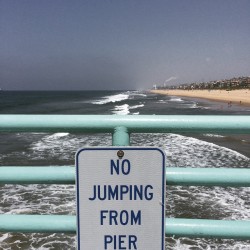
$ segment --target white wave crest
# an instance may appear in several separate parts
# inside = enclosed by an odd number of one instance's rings
[[[68,133],[57,133],[53,134],[49,136],[45,137],[48,139],[56,139],[62,137],[68,136],[70,134]]]
[[[143,93],[140,91],[129,91],[125,92],[132,96],[138,96],[147,97],[147,94]]]
[[[135,109],[139,108],[144,107],[144,104],[141,104],[139,105],[132,106],[128,109]]]
[[[222,138],[226,137],[221,135],[215,134],[203,134],[204,136],[209,137]]]
[[[99,100],[96,100],[90,103],[94,104],[101,105],[109,103],[113,103],[118,102],[125,100],[129,98],[129,94],[125,94],[121,93],[121,94],[112,95],[110,96],[106,96]]]
[[[189,108],[193,109],[198,108],[199,108],[197,105],[197,103],[193,103]]]
[[[177,102],[182,102],[184,101],[180,98],[173,97],[168,101]]]
[[[131,110],[139,108],[144,107],[144,104],[134,105],[136,106],[130,106],[127,104],[122,104],[124,105],[119,105],[115,106],[115,107],[112,111],[112,113],[119,115],[126,115],[130,113],[130,109]],[[139,114],[139,112],[134,112],[136,113],[132,113],[135,114]]]
[[[115,106],[115,107],[112,111],[112,113],[119,115],[126,115],[130,113],[129,109],[129,105],[127,104],[123,104],[125,105],[121,105]]]

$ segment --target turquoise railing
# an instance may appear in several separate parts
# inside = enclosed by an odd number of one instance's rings
[[[53,132],[108,133],[112,134],[112,145],[117,146],[128,146],[130,143],[130,133],[187,133],[185,132],[197,133],[250,134],[250,116],[156,116],[140,115],[142,116],[76,115],[0,115],[0,132]],[[165,223],[166,235],[171,235],[193,237],[206,237],[250,239],[250,221],[236,221],[174,218],[166,218]],[[201,169],[197,168],[174,168],[166,167],[166,179],[167,185],[225,186],[243,187],[250,187],[250,169],[206,168]],[[64,166],[60,167],[50,166],[40,167],[32,166],[2,166],[0,169],[0,184],[31,184],[35,183],[54,184],[75,184],[75,170],[74,166]],[[76,233],[76,217],[69,215],[18,215],[0,214],[0,232],[55,232]]]

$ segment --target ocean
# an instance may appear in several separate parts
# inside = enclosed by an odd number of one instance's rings
[[[222,103],[203,100],[153,94],[148,92],[140,91],[19,91],[0,91],[0,114],[99,114],[122,115],[140,115],[144,114],[153,115],[250,115],[250,107],[230,105]],[[166,164],[170,167],[191,167],[204,168],[208,167],[243,168],[250,168],[250,135],[216,134],[131,134],[131,146],[148,146],[161,147],[167,154]],[[62,133],[58,130],[58,133],[0,133],[0,166],[57,166],[74,165],[75,152],[80,148],[90,146],[111,146],[111,134],[84,134]],[[167,186],[166,207],[166,217],[241,220],[250,220],[250,188],[239,188]],[[0,185],[0,214],[66,214],[75,215],[76,211],[75,194],[75,187],[71,185],[35,185]],[[0,235],[0,249],[65,249],[70,250],[76,247],[76,235],[55,233],[51,234],[31,233],[5,233]],[[214,239],[166,237],[166,250],[226,249],[231,250],[250,249],[250,241]]]

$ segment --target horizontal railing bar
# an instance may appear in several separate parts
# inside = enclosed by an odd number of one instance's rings
[[[183,237],[208,238],[238,239],[250,240],[250,221],[238,221],[218,220],[196,219],[187,219],[171,218],[167,218],[165,226],[165,234],[169,236],[176,235],[174,236]]]
[[[250,169],[238,168],[176,168],[170,168],[166,167],[166,184],[169,185],[214,186],[226,186],[250,187]],[[0,168],[0,184],[75,184],[75,170],[74,166],[66,166],[32,167],[5,166]]]
[[[250,221],[235,221],[215,220],[193,219],[187,219],[165,218],[165,232],[168,237],[173,235],[178,236],[206,238],[214,237],[219,238],[225,238],[250,239]],[[59,232],[70,233],[76,233],[76,217],[72,215],[5,215],[0,215],[0,232],[22,232],[33,233],[37,232],[44,233],[53,233]]]
[[[0,115],[0,132],[72,132],[95,133],[113,133],[116,127],[126,127],[129,133],[159,133],[163,132],[172,133],[181,133],[185,132],[200,133],[200,132],[205,133],[213,132],[220,133],[231,133],[250,134],[250,116],[214,116],[208,115],[204,116],[184,115],[142,115],[138,116],[106,115]]]
[[[76,233],[76,216],[70,215],[24,215],[0,214],[0,232],[19,232],[36,233],[40,232],[41,233]]]
[[[250,169],[242,168],[166,168],[166,183],[169,185],[181,185],[186,186],[184,185],[201,186],[213,186],[236,187],[250,187]]]
[[[15,166],[4,166],[0,168],[0,184],[75,184],[75,166],[53,166],[39,167],[35,166],[31,167],[21,166],[23,167]]]

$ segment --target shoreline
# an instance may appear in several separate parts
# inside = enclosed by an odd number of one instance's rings
[[[239,90],[233,90],[229,91],[225,90],[150,90],[151,93],[166,95],[174,96],[178,96],[196,98],[206,99],[208,100],[221,102],[229,104],[233,104],[245,106],[250,106],[250,90],[248,89],[241,89]]]

